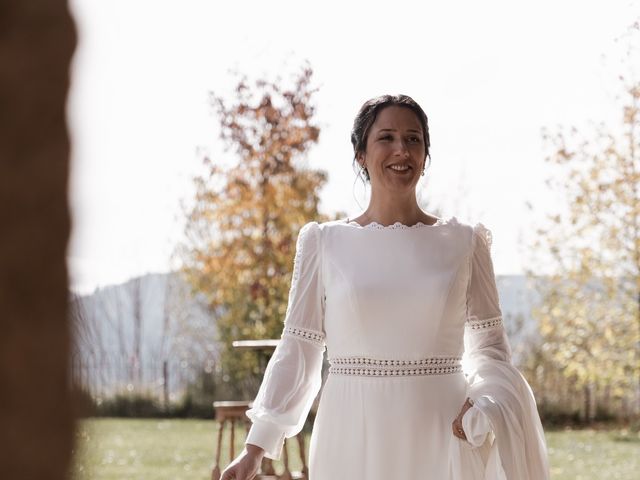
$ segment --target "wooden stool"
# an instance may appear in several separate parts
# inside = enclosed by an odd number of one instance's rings
[[[249,401],[217,401],[212,403],[215,410],[215,420],[219,422],[219,426],[215,459],[215,466],[212,472],[212,480],[219,480],[221,475],[220,464],[220,458],[224,426],[229,422],[231,426],[230,439],[230,458],[232,461],[235,457],[235,424],[239,421],[244,425],[247,434],[252,423],[245,413],[248,409],[252,407],[253,402]],[[306,459],[304,443],[304,438],[301,431],[296,437],[298,442],[300,454],[303,466],[302,472],[290,472],[289,465],[289,458],[286,438],[283,448],[283,455],[284,471],[282,475],[276,475],[273,467],[272,460],[268,458],[263,458],[260,472],[256,475],[255,479],[293,480],[304,479],[308,479],[308,468],[306,464]]]

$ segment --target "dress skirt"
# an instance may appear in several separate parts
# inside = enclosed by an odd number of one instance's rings
[[[401,479],[449,479],[450,462],[444,458],[453,451],[451,442],[466,443],[453,434],[451,425],[466,400],[467,384],[463,372],[436,375],[412,375],[392,377],[378,377],[351,375],[329,374],[325,382],[313,427],[309,454],[310,480],[357,479],[378,480]]]

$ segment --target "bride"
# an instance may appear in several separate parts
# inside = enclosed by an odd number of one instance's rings
[[[447,479],[452,480],[544,480],[550,478],[546,442],[531,387],[511,362],[511,350],[503,322],[490,252],[491,232],[482,223],[468,224],[454,217],[438,218],[421,210],[416,199],[416,184],[425,171],[430,144],[427,117],[422,108],[406,95],[386,95],[366,101],[356,116],[351,136],[356,162],[372,189],[369,206],[358,218],[306,223],[298,233],[291,286],[281,339],[270,360],[253,406],[246,414],[253,421],[243,450],[224,471],[220,479],[254,479],[263,458],[280,459],[284,440],[300,432],[322,382],[321,372],[325,350],[331,366],[320,399],[309,448],[309,480]]]

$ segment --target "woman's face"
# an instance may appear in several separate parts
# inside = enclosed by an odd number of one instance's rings
[[[376,119],[369,131],[366,146],[366,152],[359,157],[360,164],[364,164],[368,171],[372,187],[396,190],[415,189],[423,168],[426,153],[421,124],[414,112],[408,108],[394,105],[387,107],[379,111]]]

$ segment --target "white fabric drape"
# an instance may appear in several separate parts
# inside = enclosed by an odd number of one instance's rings
[[[312,404],[321,387],[321,372],[325,347],[323,326],[324,314],[324,296],[321,266],[321,230],[317,222],[309,222],[301,228],[297,238],[291,286],[281,339],[267,365],[262,383],[251,408],[245,413],[253,422],[245,442],[262,447],[267,458],[280,460],[284,439],[292,437],[301,431]]]
[[[502,319],[490,250],[492,239],[490,230],[479,222],[474,228],[472,237],[471,270],[467,295],[467,321],[465,325],[463,367],[469,384],[468,395],[475,403],[464,415],[462,421],[468,441],[453,442],[451,473],[453,480],[470,480],[463,472],[474,472],[473,480],[544,480],[550,478],[546,443],[533,392],[525,379],[512,363],[511,350]],[[484,469],[477,470],[479,465],[484,465]],[[470,468],[464,465],[476,465]]]

